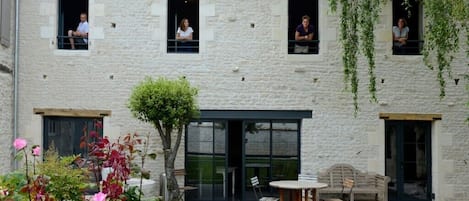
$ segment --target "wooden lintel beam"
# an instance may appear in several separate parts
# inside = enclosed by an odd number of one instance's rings
[[[96,110],[76,109],[67,109],[47,108],[34,108],[33,110],[34,114],[39,114],[43,116],[53,116],[74,117],[99,117],[110,116],[112,111],[108,110]]]
[[[440,114],[425,114],[407,113],[380,113],[379,116],[380,119],[391,120],[407,120],[426,121],[442,120],[442,115]]]

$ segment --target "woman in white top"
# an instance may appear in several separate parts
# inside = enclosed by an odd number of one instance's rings
[[[189,43],[186,43],[187,40],[192,40],[193,38],[193,31],[192,27],[189,26],[189,22],[187,18],[183,18],[181,21],[176,34],[176,39],[180,41],[179,46],[182,46],[178,52],[191,52],[191,47]]]
[[[189,26],[189,22],[187,18],[183,18],[180,23],[180,27],[179,25],[176,36],[177,41],[178,40],[192,40],[192,36],[194,31],[193,31],[192,27]]]

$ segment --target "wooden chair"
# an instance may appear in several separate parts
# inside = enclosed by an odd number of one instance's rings
[[[280,198],[272,197],[264,197],[262,193],[261,187],[260,187],[258,178],[259,177],[255,176],[251,178],[251,182],[256,199],[260,201],[278,201],[279,199]]]
[[[312,200],[316,200],[315,198],[317,197],[315,189],[307,189],[304,191],[302,191],[302,199],[303,197],[306,201],[310,199]],[[317,176],[312,174],[298,174],[298,181],[306,181],[317,182]]]
[[[342,191],[341,196],[342,194],[342,199],[336,198],[326,199],[323,201],[346,201],[347,193],[348,195],[348,200],[351,200],[352,192],[353,188],[355,184],[354,180],[353,179],[345,178],[343,181],[342,187]],[[347,191],[348,189],[348,193]]]
[[[197,187],[193,186],[186,186],[183,184],[184,185],[179,184],[179,188],[180,192],[181,192],[180,197],[180,199],[182,199],[184,195],[185,191],[194,190],[198,189]],[[175,169],[174,171],[174,175],[177,177],[182,177],[184,178],[186,174],[186,173],[185,169]],[[177,182],[179,183],[179,181]]]

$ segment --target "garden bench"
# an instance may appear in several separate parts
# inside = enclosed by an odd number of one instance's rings
[[[356,169],[352,166],[348,164],[336,164],[331,167],[325,171],[319,172],[318,177],[319,182],[328,184],[328,187],[319,190],[319,194],[338,194],[342,193],[342,187],[344,179],[348,178],[353,179],[355,183],[353,190],[350,195],[350,201],[354,201],[354,195],[358,194],[362,194],[373,195],[375,201],[388,201],[388,182],[390,181],[389,177],[381,175],[374,173],[370,173],[362,172]]]

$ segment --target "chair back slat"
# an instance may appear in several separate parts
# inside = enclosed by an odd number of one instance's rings
[[[354,184],[354,180],[347,178],[345,178],[343,184],[344,187],[347,188],[353,188]]]
[[[344,177],[342,191],[344,197],[343,197],[345,201],[345,190],[349,189],[348,194],[348,196],[351,196],[353,188],[355,184],[354,180],[353,179],[345,178]]]
[[[251,182],[252,186],[258,186],[259,185],[259,181],[257,176],[255,176],[251,178]]]
[[[174,171],[174,175],[177,176],[185,176],[186,174],[185,169],[175,169]]]
[[[298,180],[301,181],[306,181],[317,182],[317,176],[312,174],[298,174]]]
[[[259,186],[259,181],[257,176],[255,176],[251,178],[251,182],[252,186],[256,199],[257,200],[261,200],[259,199],[263,197],[263,195],[261,189]]]

